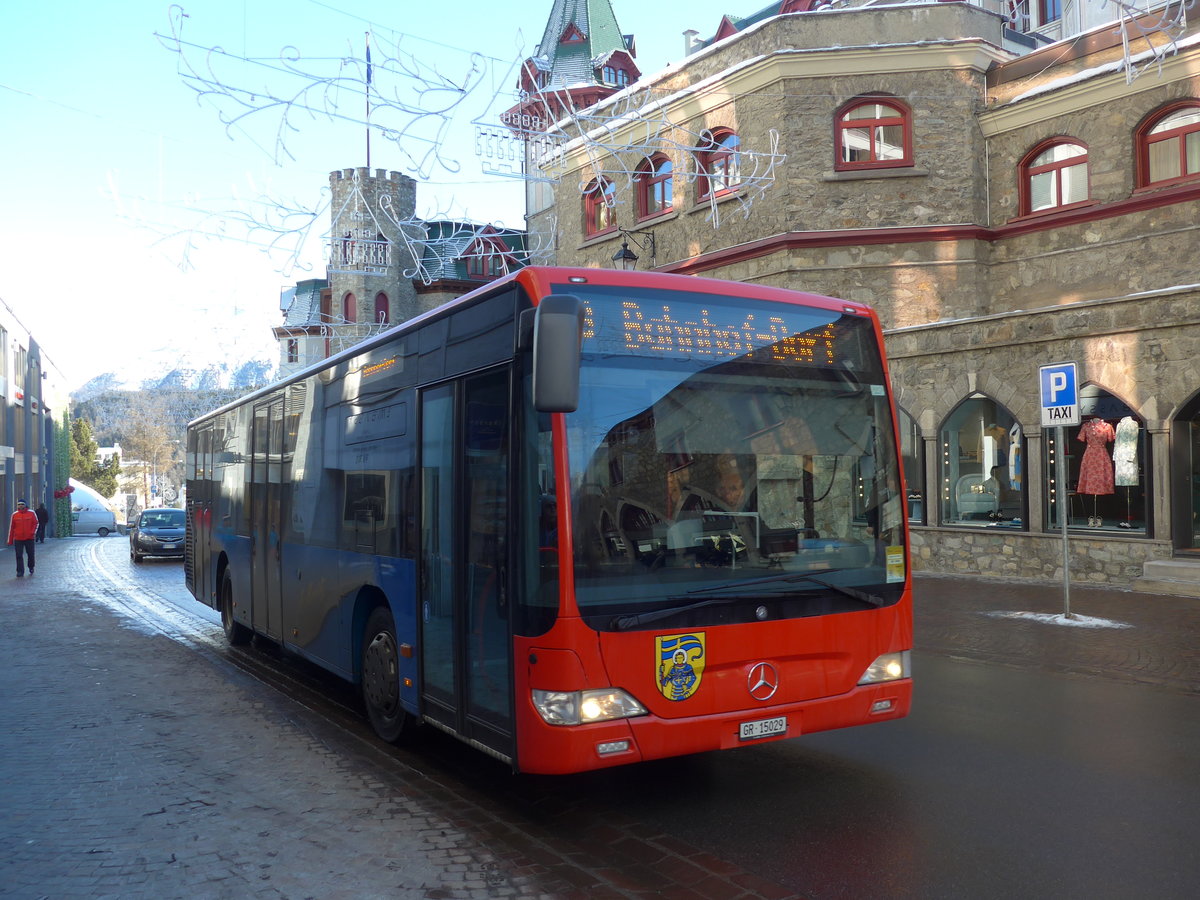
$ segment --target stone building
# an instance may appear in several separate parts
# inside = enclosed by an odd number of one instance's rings
[[[331,225],[326,278],[304,279],[282,293],[280,303],[284,323],[273,330],[280,347],[280,377],[287,377],[386,328],[416,316],[525,264],[525,240],[522,232],[465,222],[423,221],[415,217],[416,181],[400,172],[360,168],[334,171],[330,176]]]
[[[605,266],[630,254],[657,270],[788,287],[870,303],[881,315],[901,419],[915,569],[1043,580],[1062,577],[1061,516],[1069,527],[1074,580],[1200,593],[1200,279],[1200,30],[1193,23],[1165,33],[1152,19],[1086,28],[1087,20],[1040,22],[1048,6],[1019,23],[976,4],[948,2],[808,9],[809,3],[778,3],[744,20],[726,19],[712,42],[692,42],[697,52],[583,111],[587,120],[606,124],[594,139],[566,132],[541,164],[559,185],[551,206],[530,209],[529,232],[547,235],[559,264]],[[1041,420],[1039,367],[1070,360],[1078,366],[1083,427],[1068,429],[1064,443]],[[1056,480],[1058,455],[1066,453],[1066,483]]]

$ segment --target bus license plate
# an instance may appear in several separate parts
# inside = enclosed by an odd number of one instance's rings
[[[787,721],[786,716],[768,719],[740,723],[739,736],[740,740],[751,740],[785,734],[787,730]]]

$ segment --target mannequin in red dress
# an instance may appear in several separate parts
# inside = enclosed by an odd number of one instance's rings
[[[1092,494],[1094,501],[1094,515],[1089,520],[1089,526],[1097,528],[1103,522],[1096,513],[1097,495],[1107,495],[1115,493],[1113,464],[1105,446],[1115,440],[1115,433],[1113,426],[1102,419],[1093,417],[1083,421],[1078,434],[1078,440],[1085,442],[1086,447],[1080,466],[1077,492],[1081,494]]]

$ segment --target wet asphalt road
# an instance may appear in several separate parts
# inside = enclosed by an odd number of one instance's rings
[[[433,734],[409,748],[386,751],[402,786],[410,771],[451,791],[458,815],[473,803],[515,831],[535,836],[581,869],[570,889],[545,885],[521,896],[902,897],[1191,897],[1200,883],[1200,854],[1193,848],[1200,819],[1200,694],[1101,676],[1048,671],[1034,647],[1029,660],[981,661],[947,653],[948,635],[942,631],[937,652],[917,651],[915,712],[906,720],[742,749],[565,778],[512,777],[497,763]],[[138,609],[206,646],[220,646],[218,617],[189,597],[178,562],[129,563],[124,538],[89,539],[95,591],[125,616]],[[306,701],[309,708],[343,730],[358,727],[344,718],[346,693],[330,682],[328,708]],[[513,896],[483,886],[461,896]],[[290,662],[276,659],[285,691]],[[1048,632],[1046,653],[1056,652],[1060,639]],[[374,756],[346,764],[380,765]],[[1008,627],[991,619],[978,627]]]

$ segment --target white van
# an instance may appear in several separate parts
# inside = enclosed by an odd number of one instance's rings
[[[69,483],[75,490],[71,493],[73,534],[78,535],[98,534],[102,537],[117,531],[115,515],[104,498],[92,489],[73,479],[69,479]]]
[[[97,534],[103,537],[113,532],[117,531],[115,515],[112,511],[103,509],[72,509],[73,535]]]

